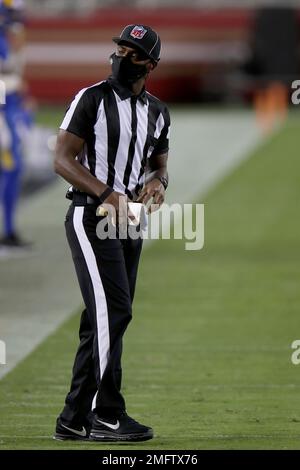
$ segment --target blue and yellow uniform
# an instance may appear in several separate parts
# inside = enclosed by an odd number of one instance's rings
[[[24,109],[22,96],[20,92],[20,84],[22,81],[19,70],[13,68],[10,63],[11,51],[7,33],[12,25],[21,21],[18,8],[16,10],[16,1],[12,0],[0,0],[0,74],[6,86],[6,100],[5,104],[1,106],[2,124],[0,130],[0,151],[1,155],[0,164],[0,183],[1,199],[3,207],[3,229],[4,235],[2,243],[6,241],[13,245],[16,240],[15,217],[15,212],[20,190],[23,158],[22,153],[22,146],[19,123],[26,117],[26,112]]]

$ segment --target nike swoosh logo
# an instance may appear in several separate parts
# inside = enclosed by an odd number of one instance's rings
[[[82,427],[82,431],[76,430],[68,427],[62,424],[61,424],[64,428],[72,432],[77,435],[81,436],[82,437],[86,437],[87,435],[87,433],[84,427]]]
[[[113,424],[102,421],[98,419],[97,420],[98,422],[108,427],[113,430],[117,430],[120,426],[118,419],[116,424]]]

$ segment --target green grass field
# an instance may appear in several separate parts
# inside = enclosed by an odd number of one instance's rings
[[[140,269],[133,321],[127,331],[123,361],[124,377],[123,389],[129,414],[154,427],[156,438],[146,443],[125,446],[130,449],[300,449],[300,367],[291,364],[291,342],[300,338],[299,307],[300,303],[299,274],[300,252],[299,185],[300,163],[298,152],[300,121],[296,115],[290,118],[286,126],[258,149],[254,155],[205,198],[206,222],[205,248],[198,252],[185,251],[183,241],[158,241],[144,251]],[[76,348],[79,314],[75,315],[0,382],[0,449],[124,449],[125,445],[87,443],[63,443],[52,440],[56,416],[61,410],[70,379],[71,366]]]

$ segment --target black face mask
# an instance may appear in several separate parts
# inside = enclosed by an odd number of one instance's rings
[[[112,68],[112,73],[113,77],[117,79],[121,83],[125,85],[130,85],[134,83],[147,74],[148,72],[146,65],[140,65],[132,63],[131,59],[125,55],[125,57],[117,56],[115,53],[110,56]]]

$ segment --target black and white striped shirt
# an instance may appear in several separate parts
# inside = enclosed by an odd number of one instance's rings
[[[164,103],[144,90],[138,97],[111,77],[104,81],[82,90],[77,94],[67,112],[60,128],[75,134],[85,140],[83,150],[77,158],[95,177],[115,190],[133,198],[144,184],[147,159],[154,155],[168,153],[170,118],[168,109]]]

